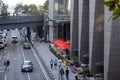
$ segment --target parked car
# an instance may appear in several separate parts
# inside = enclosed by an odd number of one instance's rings
[[[31,44],[28,42],[24,42],[23,44],[23,48],[26,49],[31,49]]]
[[[31,61],[27,60],[25,60],[21,66],[21,72],[32,72],[33,70],[33,65]]]

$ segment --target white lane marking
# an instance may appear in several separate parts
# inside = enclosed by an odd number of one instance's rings
[[[22,48],[21,46],[22,55],[24,60],[25,60],[25,56]]]
[[[37,60],[40,67],[42,71],[45,76],[46,80],[50,80],[47,78],[47,74],[46,76],[45,71],[42,65],[40,64],[42,64],[39,60],[37,55],[36,54],[36,53],[32,47],[31,48]]]
[[[2,53],[1,51],[0,60],[2,59]]]
[[[21,47],[22,54],[23,56],[24,61],[25,59],[25,57],[24,52],[22,46]],[[31,80],[30,77],[29,73],[27,71],[27,74],[28,80]]]
[[[30,77],[29,73],[27,73],[28,79],[29,80],[31,80]]]
[[[7,75],[5,73],[5,80],[7,80]]]

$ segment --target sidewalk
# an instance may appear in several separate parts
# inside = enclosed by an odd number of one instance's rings
[[[52,55],[54,54],[49,51],[49,43],[40,42],[42,43],[38,42],[35,42],[34,45],[38,52],[38,55],[42,57],[42,61],[43,60],[45,64],[49,69],[52,73],[55,78],[55,80],[59,80],[59,76],[58,71],[59,73],[58,68],[57,66],[57,69],[54,69],[54,66],[52,71],[51,69],[50,64],[50,59],[53,58],[53,60],[58,58],[54,55]],[[69,77],[69,80],[75,80],[74,76],[76,75],[70,71]],[[66,80],[66,76],[64,74],[64,80]],[[63,66],[64,70],[65,70],[65,69]],[[70,70],[70,68],[68,69]]]

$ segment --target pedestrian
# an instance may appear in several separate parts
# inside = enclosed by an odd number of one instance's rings
[[[60,69],[62,62],[62,61],[60,58],[58,61],[58,65]]]
[[[10,61],[8,60],[7,59],[4,63],[5,68],[5,72],[8,72],[9,70],[9,68],[8,68],[10,64]]]
[[[75,80],[78,80],[78,73],[76,73],[75,76]]]
[[[58,63],[56,58],[54,61],[54,68],[57,69],[57,63]]]
[[[61,80],[64,80],[64,73],[65,73],[62,67],[60,70]]]
[[[66,80],[69,80],[69,70],[67,66],[65,71],[66,75]]]
[[[66,67],[67,63],[66,59],[64,59],[63,62],[64,67]]]
[[[52,57],[50,61],[51,69],[53,69],[53,61]]]

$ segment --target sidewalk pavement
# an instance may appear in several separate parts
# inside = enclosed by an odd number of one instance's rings
[[[38,52],[38,55],[41,56],[43,61],[44,61],[45,65],[47,65],[49,69],[49,71],[50,69],[52,73],[55,78],[55,80],[60,80],[59,77],[59,72],[58,74],[59,70],[58,72],[58,66],[57,69],[54,69],[54,66],[53,69],[51,69],[50,64],[51,57],[53,60],[56,59],[58,60],[58,58],[54,55],[53,54],[50,50],[49,52],[49,43],[40,42],[42,43],[38,42],[35,42],[34,45]],[[75,77],[74,79],[75,75],[75,74],[71,72],[70,68],[68,67],[70,71],[69,78],[69,80],[75,80]],[[64,80],[66,80],[66,76],[64,74]],[[63,67],[64,69],[65,71],[65,67]]]

